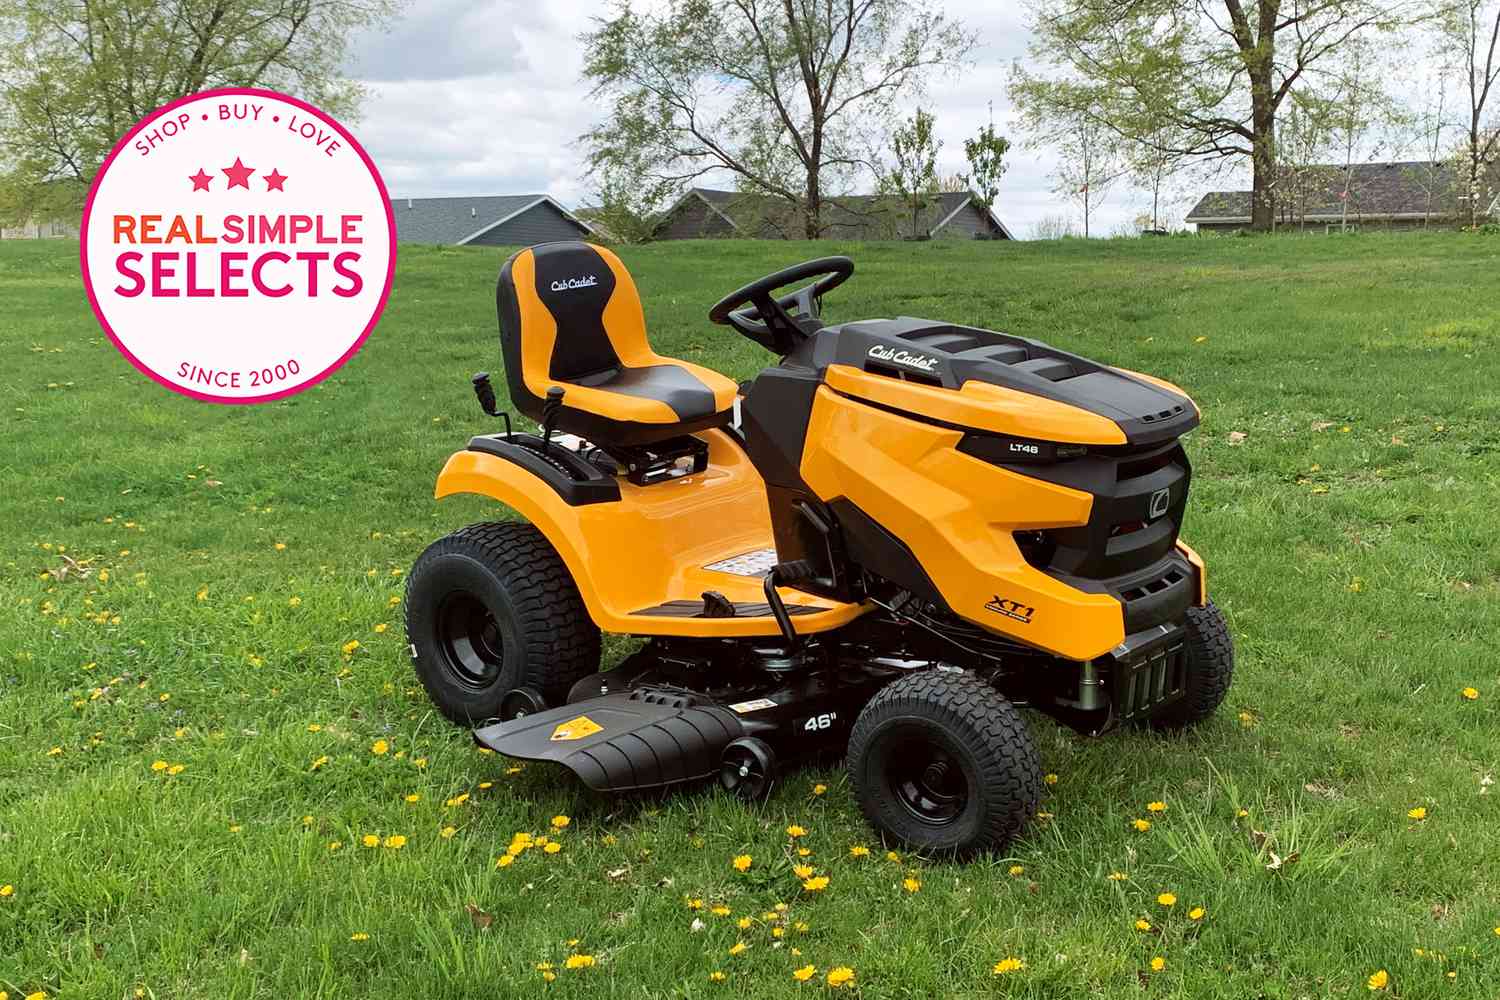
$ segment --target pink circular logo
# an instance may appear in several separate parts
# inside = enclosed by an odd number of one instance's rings
[[[290,96],[258,89],[224,89],[195,94],[159,109],[134,126],[111,151],[90,188],[81,226],[81,268],[92,307],[103,329],[131,364],[172,391],[221,404],[262,402],[294,394],[325,378],[355,354],[377,322],[389,295],[395,265],[395,226],[386,189],[371,159],[350,133],[326,113]]]

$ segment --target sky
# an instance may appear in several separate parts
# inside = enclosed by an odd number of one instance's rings
[[[370,31],[353,40],[350,70],[370,91],[354,131],[375,160],[393,197],[549,193],[570,208],[589,203],[592,194],[577,137],[604,114],[581,79],[582,47],[576,37],[604,5],[580,0],[518,3],[513,0],[411,0],[405,14],[383,31]],[[996,125],[1013,143],[995,210],[1013,234],[1024,239],[1041,219],[1068,216],[1081,227],[1081,210],[1054,192],[1054,159],[1047,150],[1027,147],[1005,90],[1012,61],[1025,58],[1030,39],[1019,3],[978,0],[947,0],[946,11],[979,34],[979,44],[969,65],[956,75],[933,79],[924,103],[937,117],[940,177],[966,169],[961,143],[987,120],[992,101]],[[1091,221],[1094,235],[1109,235],[1149,208],[1149,197],[1121,182],[1112,187]],[[1178,221],[1200,192],[1187,187],[1171,203]],[[732,187],[728,175],[698,182],[704,186]],[[1232,177],[1216,180],[1215,186],[1237,186]]]

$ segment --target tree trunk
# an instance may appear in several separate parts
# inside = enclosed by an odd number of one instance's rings
[[[1268,96],[1263,100],[1259,96],[1260,87],[1252,83],[1252,89],[1256,94],[1253,122],[1255,135],[1252,147],[1253,177],[1252,185],[1251,230],[1259,232],[1271,232],[1275,223],[1275,155],[1274,112],[1269,106],[1269,80],[1265,86]]]
[[[821,198],[819,173],[816,169],[810,168],[807,175],[806,202],[804,210],[804,230],[805,238],[809,240],[817,240],[821,234]]]

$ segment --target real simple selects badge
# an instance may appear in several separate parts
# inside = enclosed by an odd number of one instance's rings
[[[141,371],[173,391],[220,403],[269,401],[301,391],[329,375],[357,351],[377,322],[390,290],[395,260],[395,227],[386,190],[373,163],[351,134],[329,115],[293,97],[264,90],[232,89],[194,94],[148,115],[120,140],[98,173],[86,203],[80,235],[84,282],[98,320],[120,351]]]

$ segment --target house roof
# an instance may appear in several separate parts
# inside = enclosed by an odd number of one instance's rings
[[[1404,161],[1356,164],[1350,168],[1348,206],[1350,215],[1365,218],[1390,218],[1452,215],[1456,210],[1456,178],[1451,165],[1442,162]],[[1301,169],[1295,177],[1283,182],[1289,189],[1288,196],[1299,200],[1298,215],[1309,220],[1338,219],[1344,215],[1345,166],[1339,165],[1316,165]],[[1206,192],[1185,218],[1187,222],[1249,223],[1252,192],[1241,190]]]
[[[668,219],[686,200],[698,197],[735,229],[743,229],[746,220],[763,220],[774,228],[783,223],[794,225],[784,199],[769,195],[694,187],[689,189],[663,216]],[[869,239],[871,226],[888,220],[896,199],[886,195],[839,195],[824,199],[824,237],[831,239]],[[931,235],[939,231],[975,197],[971,191],[939,192],[918,216],[919,229]],[[1014,238],[992,209],[989,214],[995,226],[1008,239]]]
[[[592,233],[591,227],[568,211],[549,194],[522,194],[518,195],[413,198],[391,198],[399,241],[453,245],[461,245],[541,204],[547,203],[581,227],[582,231]]]

